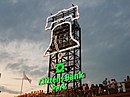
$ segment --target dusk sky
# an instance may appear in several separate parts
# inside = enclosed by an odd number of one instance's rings
[[[38,83],[39,79],[43,77],[47,77],[48,67],[48,63],[49,57],[43,57],[43,54],[50,42],[51,35],[50,31],[45,31],[45,27],[46,19],[51,13],[54,14],[60,10],[68,8],[72,6],[72,4],[79,6],[80,17],[78,21],[80,25],[82,30],[81,35],[82,33],[82,71],[86,73],[87,77],[83,81],[83,83],[96,84],[102,83],[102,81],[106,78],[110,79],[114,78],[118,81],[123,81],[127,75],[130,75],[130,0],[0,0],[0,71],[1,75],[0,82],[0,89],[3,93],[0,93],[0,97],[12,97],[19,94],[21,86],[21,79],[23,76],[22,72],[25,71],[27,76],[33,80],[31,84],[26,80],[24,80],[23,93],[42,89],[46,90],[45,86],[39,86]]]

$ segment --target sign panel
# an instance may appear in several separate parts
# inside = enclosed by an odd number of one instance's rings
[[[70,81],[83,79],[85,77],[85,73],[84,73],[80,71],[78,73],[74,74],[65,74],[65,75],[60,77],[46,78],[41,78],[39,81],[39,85],[50,84],[52,84],[52,91],[66,90],[67,88],[64,82]],[[56,64],[56,73],[63,73],[64,71],[64,63],[63,62],[61,63]],[[56,83],[63,83],[59,86],[57,86]]]
[[[73,21],[79,18],[78,7],[79,6],[75,6],[71,7],[72,8],[62,10],[55,14],[50,16],[49,18],[48,16],[46,23],[45,30],[51,30],[51,40],[49,45],[44,54],[45,56],[57,53],[60,53],[67,50],[75,48],[80,46],[80,43],[75,39],[74,38],[72,34],[73,27],[72,24]]]

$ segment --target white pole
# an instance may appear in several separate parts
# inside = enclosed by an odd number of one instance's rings
[[[21,93],[22,95],[23,83],[23,77],[22,79],[21,90],[20,94]]]

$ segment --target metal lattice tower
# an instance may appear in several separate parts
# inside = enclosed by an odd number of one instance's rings
[[[69,73],[70,74],[74,74],[80,72],[78,71],[82,71],[81,68],[81,29],[78,23],[77,19],[72,20],[72,19],[77,17],[77,5],[75,8],[75,6],[71,8],[70,9],[65,11],[63,10],[59,12],[55,15],[48,18],[47,23],[52,23],[51,27],[51,31],[53,31],[52,41],[48,50],[46,51],[49,53],[53,53],[51,52],[57,51],[56,53],[52,54],[49,55],[49,68],[48,75],[49,79],[51,76],[52,78],[55,77],[64,76],[64,75]],[[67,88],[71,87],[73,88],[80,87],[82,84],[81,78],[80,80],[76,80],[72,81],[64,82],[66,84]],[[78,41],[80,45],[77,47],[76,47],[59,52],[58,53],[57,48],[55,42],[55,37],[53,36],[56,36],[56,40],[58,47],[59,51],[60,50],[67,48],[71,46],[75,46],[77,44],[71,39],[70,32],[69,32],[71,28],[72,33],[72,37],[77,41]],[[65,72],[63,73],[55,73],[56,71],[56,64],[61,62],[64,62],[65,70]],[[51,88],[51,86],[49,83],[47,87],[47,92],[50,92]],[[61,83],[56,83],[56,85],[61,85]],[[71,14],[71,17],[68,17],[68,15],[70,16]],[[65,19],[60,19],[63,18]],[[58,22],[55,22],[56,21]]]

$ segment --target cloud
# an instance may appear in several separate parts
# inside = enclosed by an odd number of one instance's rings
[[[35,41],[39,41],[44,40],[43,29],[44,29],[43,24],[44,21],[43,20],[44,6],[44,3],[40,3],[42,4],[43,4],[43,8],[42,9],[38,8],[41,6],[39,2],[31,1],[35,3],[30,3],[30,1],[22,0],[23,1],[15,0],[9,0],[12,2],[6,2],[6,1],[2,3],[0,13],[2,13],[0,16],[4,18],[0,18],[0,30],[1,28],[0,36],[4,36],[5,37],[0,37],[0,39],[5,40],[5,39],[10,41],[15,40],[20,40],[27,39]],[[15,5],[9,4],[13,2],[17,3]],[[28,5],[29,2],[29,7]]]
[[[18,72],[20,73],[23,69],[27,70],[30,75],[42,76],[45,71],[47,71],[48,59],[43,57],[43,53],[49,44],[50,36],[50,31],[47,33],[44,32],[45,21],[48,16],[50,16],[50,13],[55,13],[65,8],[71,7],[71,3],[79,5],[80,19],[78,20],[82,30],[81,35],[82,33],[82,57],[83,71],[87,73],[90,82],[95,83],[101,82],[104,77],[116,77],[121,80],[125,75],[129,73],[129,69],[128,71],[130,60],[129,62],[130,53],[129,48],[130,50],[130,21],[129,17],[130,15],[129,11],[130,5],[130,0],[118,0],[118,2],[115,0],[111,1],[107,0],[81,0],[83,1],[75,0],[69,0],[65,1],[58,0],[54,1],[50,0],[47,1],[43,0],[35,1],[37,0],[28,1],[30,0],[24,0],[20,1],[16,0],[11,1],[0,1],[0,11],[1,15],[0,22],[0,59],[2,68],[14,72]]]
[[[11,63],[7,64],[6,68],[4,69],[12,71],[14,73],[19,73],[20,74],[24,71],[28,73],[26,74],[30,74],[28,75],[33,76],[37,77],[35,76],[40,77],[42,76],[47,73],[46,72],[47,67],[42,67],[35,65],[37,66],[32,66],[26,65],[26,61],[28,60],[18,60],[18,62],[16,63]]]
[[[130,46],[128,45],[130,42],[130,35],[129,30],[130,32],[129,23],[130,23],[129,19],[129,15],[130,15],[128,11],[129,6],[128,2],[130,1],[126,0],[125,2],[120,0],[119,1],[118,3],[114,1],[110,2],[106,0],[105,2],[92,8],[87,8],[83,11],[81,7],[80,17],[80,23],[82,31],[82,48],[83,52],[82,53],[83,67],[83,71],[86,71],[88,78],[91,82],[96,83],[102,82],[106,76],[110,79],[112,78],[116,78],[120,81],[122,81],[123,80],[125,76],[129,74],[128,68],[130,62],[128,58],[130,57],[130,50],[129,52]]]
[[[45,73],[47,68],[48,68],[48,63],[47,58],[43,58],[43,51],[44,47],[42,42],[36,42],[25,40],[22,41],[13,41],[5,43],[6,42],[0,42],[0,56],[1,66],[3,69],[4,70],[11,71],[11,72],[20,74],[24,71],[26,71],[29,75],[34,76],[40,77],[45,74],[42,73]]]
[[[76,3],[78,5],[83,7],[81,8],[93,8],[98,6],[105,2],[105,0],[84,0],[81,2],[77,0]]]
[[[4,86],[0,86],[0,88],[1,92],[5,92],[13,94],[19,94],[20,92],[10,89],[9,89]]]

